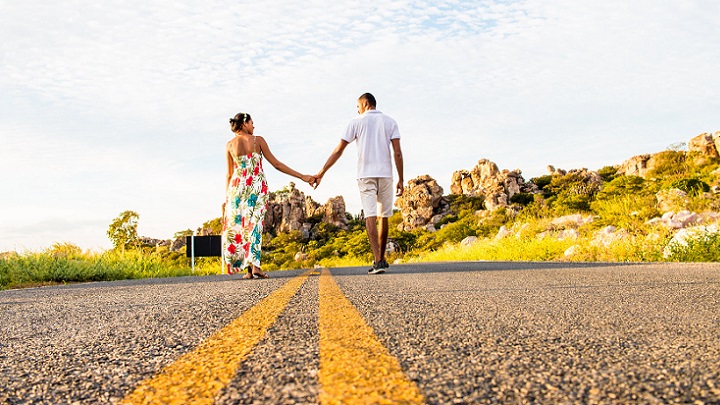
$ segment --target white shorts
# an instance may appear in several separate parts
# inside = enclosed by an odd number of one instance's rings
[[[392,216],[393,212],[393,178],[363,178],[357,180],[360,193],[364,217],[377,217],[388,218]]]

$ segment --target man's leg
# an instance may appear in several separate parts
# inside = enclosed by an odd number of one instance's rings
[[[380,260],[385,260],[385,254],[387,245],[388,233],[388,218],[383,217],[380,221],[379,232],[379,241],[378,239],[379,247],[379,254]]]
[[[381,253],[381,247],[379,239],[377,224],[377,217],[373,216],[374,217],[366,217],[365,221],[366,223],[366,229],[369,241],[374,257],[374,263],[378,263],[382,259],[384,255],[384,247],[382,250],[383,253]],[[387,228],[384,233],[386,233],[385,238],[387,238]],[[381,233],[382,231],[382,225],[381,227]]]

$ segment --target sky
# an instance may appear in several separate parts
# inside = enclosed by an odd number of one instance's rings
[[[225,184],[225,144],[232,136],[227,119],[242,111],[253,115],[256,135],[264,136],[276,158],[302,173],[314,174],[320,169],[356,113],[356,99],[367,91],[378,99],[378,110],[398,120],[407,181],[428,173],[448,192],[453,171],[473,168],[480,159],[490,159],[502,169],[520,169],[526,179],[547,174],[547,167],[600,169],[643,153],[655,153],[702,133],[720,131],[720,51],[720,2],[713,0],[606,0],[430,1],[378,0],[370,2],[325,0],[249,1],[67,0],[63,2],[0,0],[0,251],[40,251],[60,242],[98,251],[112,247],[106,232],[112,220],[128,209],[139,213],[139,235],[164,239],[220,216]],[[319,203],[341,194],[353,216],[361,211],[355,178],[356,147],[351,144],[317,189],[265,165],[271,191],[292,183]]]

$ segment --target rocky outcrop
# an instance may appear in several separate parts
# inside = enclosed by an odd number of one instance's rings
[[[402,196],[397,198],[395,204],[401,211],[403,221],[398,227],[399,230],[409,231],[430,226],[434,231],[434,226],[446,215],[449,213],[449,206],[447,202],[443,197],[443,190],[431,176],[423,175],[409,181]]]
[[[549,174],[552,175],[556,175],[563,176],[567,174],[567,171],[559,168],[556,168],[552,165],[548,165],[547,168]]]
[[[520,192],[534,193],[538,191],[535,185],[526,183],[522,175],[520,170],[502,170],[501,172],[496,164],[486,159],[481,159],[473,169],[469,170],[459,170],[454,172],[451,181],[451,194],[461,194],[473,196],[485,196],[485,209],[492,210],[498,208],[507,206],[514,195]]]
[[[618,168],[617,174],[620,175],[633,176],[646,177],[648,171],[652,169],[652,163],[651,161],[652,155],[648,154],[641,155],[635,156],[623,162]]]
[[[142,236],[137,239],[141,246],[153,247],[157,248],[163,246],[171,247],[173,241],[169,240],[159,239],[148,237]]]
[[[331,224],[341,229],[348,230],[348,219],[346,213],[346,205],[342,196],[338,196],[330,199],[323,207],[323,222]]]
[[[306,196],[305,201],[305,214],[307,218],[318,216],[324,216],[325,212],[325,206],[321,205],[317,202],[313,200],[310,196]]]
[[[720,221],[720,213],[712,212],[706,212],[699,214],[687,210],[683,210],[678,212],[672,211],[665,212],[661,217],[654,218],[647,221],[646,224],[651,225],[659,225],[669,229],[683,229],[687,227],[702,224],[706,224]]]
[[[713,158],[720,157],[718,150],[717,144],[720,143],[720,131],[714,135],[710,133],[704,133],[690,139],[688,143],[688,150],[691,152],[697,152],[703,155]]]
[[[300,230],[306,221],[306,201],[304,193],[295,188],[295,184],[291,182],[286,190],[270,194],[264,223],[267,230],[273,230],[281,232],[286,232]]]

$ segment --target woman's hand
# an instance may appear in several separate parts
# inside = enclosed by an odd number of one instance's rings
[[[300,178],[314,188],[318,187],[317,186],[317,180],[315,177],[315,176],[308,175],[304,175]]]

